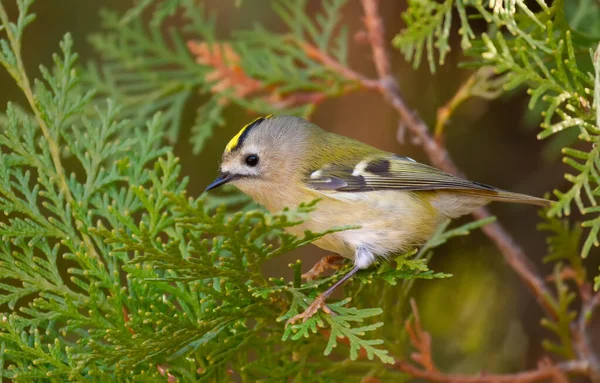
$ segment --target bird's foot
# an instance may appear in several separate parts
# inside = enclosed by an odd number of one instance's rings
[[[319,309],[323,310],[325,313],[330,315],[333,314],[332,310],[328,308],[325,304],[325,299],[326,299],[323,295],[319,295],[307,309],[303,312],[291,318],[286,322],[286,326],[293,324],[300,320],[304,323],[310,318],[317,313]]]
[[[342,256],[333,254],[335,255],[329,255],[322,258],[306,273],[302,274],[302,278],[303,278],[310,282],[320,275],[328,269],[339,270],[343,265],[339,262],[345,260]]]

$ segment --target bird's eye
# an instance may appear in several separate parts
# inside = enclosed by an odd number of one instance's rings
[[[257,166],[259,161],[259,157],[258,156],[254,154],[250,154],[245,158],[245,162],[247,166],[253,167]]]

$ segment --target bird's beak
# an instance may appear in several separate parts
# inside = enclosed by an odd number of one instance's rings
[[[235,178],[235,176],[228,172],[222,172],[213,182],[206,187],[205,192],[223,185],[231,181]]]

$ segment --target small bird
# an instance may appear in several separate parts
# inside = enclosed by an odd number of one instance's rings
[[[242,128],[226,146],[220,166],[220,175],[207,187],[207,191],[228,183],[237,187],[271,212],[320,199],[306,221],[287,230],[301,236],[305,230],[320,232],[336,227],[351,225],[360,227],[329,234],[314,242],[318,246],[339,255],[326,257],[325,264],[318,265],[309,272],[309,277],[334,263],[339,256],[353,260],[354,268],[329,289],[323,293],[302,313],[289,320],[288,324],[301,320],[305,321],[321,309],[331,314],[325,303],[326,298],[360,269],[367,268],[379,258],[386,258],[393,254],[408,251],[426,242],[441,222],[467,214],[492,201],[499,201],[548,206],[552,201],[503,190],[483,184],[462,179],[406,157],[383,151],[353,139],[328,132],[301,118],[289,116],[268,116],[258,118]]]

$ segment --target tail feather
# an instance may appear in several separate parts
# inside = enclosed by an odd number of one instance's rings
[[[473,194],[490,198],[491,201],[505,202],[510,203],[518,203],[535,205],[544,207],[548,207],[552,205],[553,201],[547,199],[536,197],[531,196],[519,193],[510,192],[498,189],[493,191],[481,190],[473,190],[463,191],[467,194]]]
[[[530,204],[544,207],[548,207],[552,205],[553,201],[547,199],[536,197],[531,196],[523,194],[503,191],[502,191],[492,198],[495,201],[499,201],[511,203],[517,203]]]

